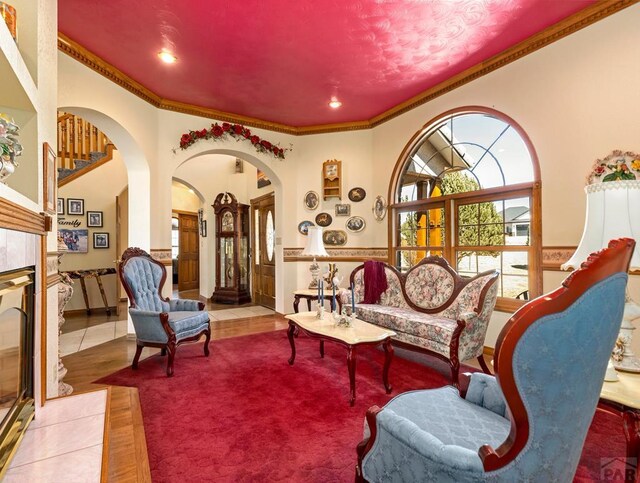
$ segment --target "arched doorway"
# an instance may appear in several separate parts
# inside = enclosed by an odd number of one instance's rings
[[[215,241],[213,235],[214,215],[212,205],[217,194],[226,191],[234,193],[242,203],[249,204],[251,200],[272,192],[274,201],[272,217],[273,231],[271,229],[274,269],[276,279],[281,276],[283,268],[282,249],[276,241],[278,233],[282,233],[282,217],[280,213],[282,209],[282,184],[278,175],[267,162],[252,154],[232,149],[209,149],[195,154],[177,163],[173,176],[188,182],[203,195],[206,201],[203,207],[203,217],[208,227],[208,235],[202,243],[200,270],[201,278],[200,295],[209,298],[214,291],[215,271]],[[215,181],[208,182],[207,167],[219,167],[223,166]],[[270,183],[267,187],[257,188],[257,177],[256,170],[260,170]],[[275,302],[276,310],[283,311],[277,308],[283,298],[281,283],[279,287],[275,286]],[[240,183],[241,173],[236,173],[236,159],[241,160],[245,165],[244,181]],[[252,234],[256,232],[252,220],[251,225]],[[251,239],[251,246],[255,247],[255,239]],[[249,170],[251,175],[247,176]],[[222,180],[221,184],[216,182]]]

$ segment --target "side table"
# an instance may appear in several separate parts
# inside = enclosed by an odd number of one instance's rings
[[[623,372],[618,372],[618,382],[604,382],[601,392],[599,409],[622,417],[625,436],[627,444],[626,455],[629,462],[629,468],[635,468],[635,473],[631,470],[624,481],[631,482],[640,482],[640,469],[637,465],[640,461],[640,374]]]
[[[294,297],[293,308],[295,313],[299,313],[299,307],[300,299],[306,299],[307,303],[307,307],[308,311],[311,311],[311,301],[317,301],[318,296],[316,289],[301,289],[293,292]],[[325,297],[325,301],[331,301],[331,296]],[[336,299],[338,307],[340,305]]]

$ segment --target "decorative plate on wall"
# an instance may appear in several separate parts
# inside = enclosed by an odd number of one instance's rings
[[[319,194],[313,191],[309,191],[305,194],[304,199],[304,204],[306,209],[310,210],[314,210],[318,207],[319,201]]]
[[[316,225],[313,222],[306,220],[301,222],[298,225],[298,230],[300,234],[307,236],[309,227],[314,226]]]
[[[347,240],[347,233],[342,230],[328,230],[323,233],[323,243],[328,246],[342,246],[346,244]]]
[[[351,189],[348,194],[348,198],[352,201],[355,202],[359,202],[365,199],[366,195],[366,191],[362,188],[361,187],[358,187]]]
[[[384,197],[378,195],[375,199],[372,209],[374,216],[377,221],[382,221],[386,215],[387,209],[387,203]]]
[[[347,230],[354,233],[358,232],[363,231],[366,225],[365,221],[362,217],[358,216],[353,216],[346,221],[345,226]]]
[[[316,216],[315,221],[318,226],[324,227],[328,226],[332,223],[332,219],[331,215],[325,212],[322,212]]]

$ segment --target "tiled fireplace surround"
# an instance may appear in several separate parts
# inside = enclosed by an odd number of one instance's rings
[[[47,288],[41,270],[57,273],[57,264],[50,258],[46,268],[42,266],[41,235],[0,228],[0,273],[30,266],[36,266],[35,287],[34,383],[36,415],[15,455],[3,481],[36,481],[31,478],[48,474],[65,474],[69,481],[99,481],[102,455],[106,401],[106,391],[62,398],[42,404],[46,396],[41,393],[43,377],[47,377],[48,396],[55,396],[57,388],[58,337],[47,337],[46,353],[42,354],[42,342],[43,290],[47,290],[47,309],[57,315],[57,284]],[[91,398],[94,414],[78,414],[78,408],[86,407],[86,398]],[[43,374],[42,358],[48,354],[47,371]],[[55,328],[50,327],[49,334],[57,334],[57,323]]]

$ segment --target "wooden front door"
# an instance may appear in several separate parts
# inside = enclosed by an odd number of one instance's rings
[[[178,213],[179,244],[178,267],[178,291],[191,290],[199,288],[199,231],[197,214],[190,214]]]
[[[275,204],[274,193],[270,193],[255,199],[251,200],[251,220],[254,239],[252,259],[253,277],[253,299],[255,303],[275,310]]]

